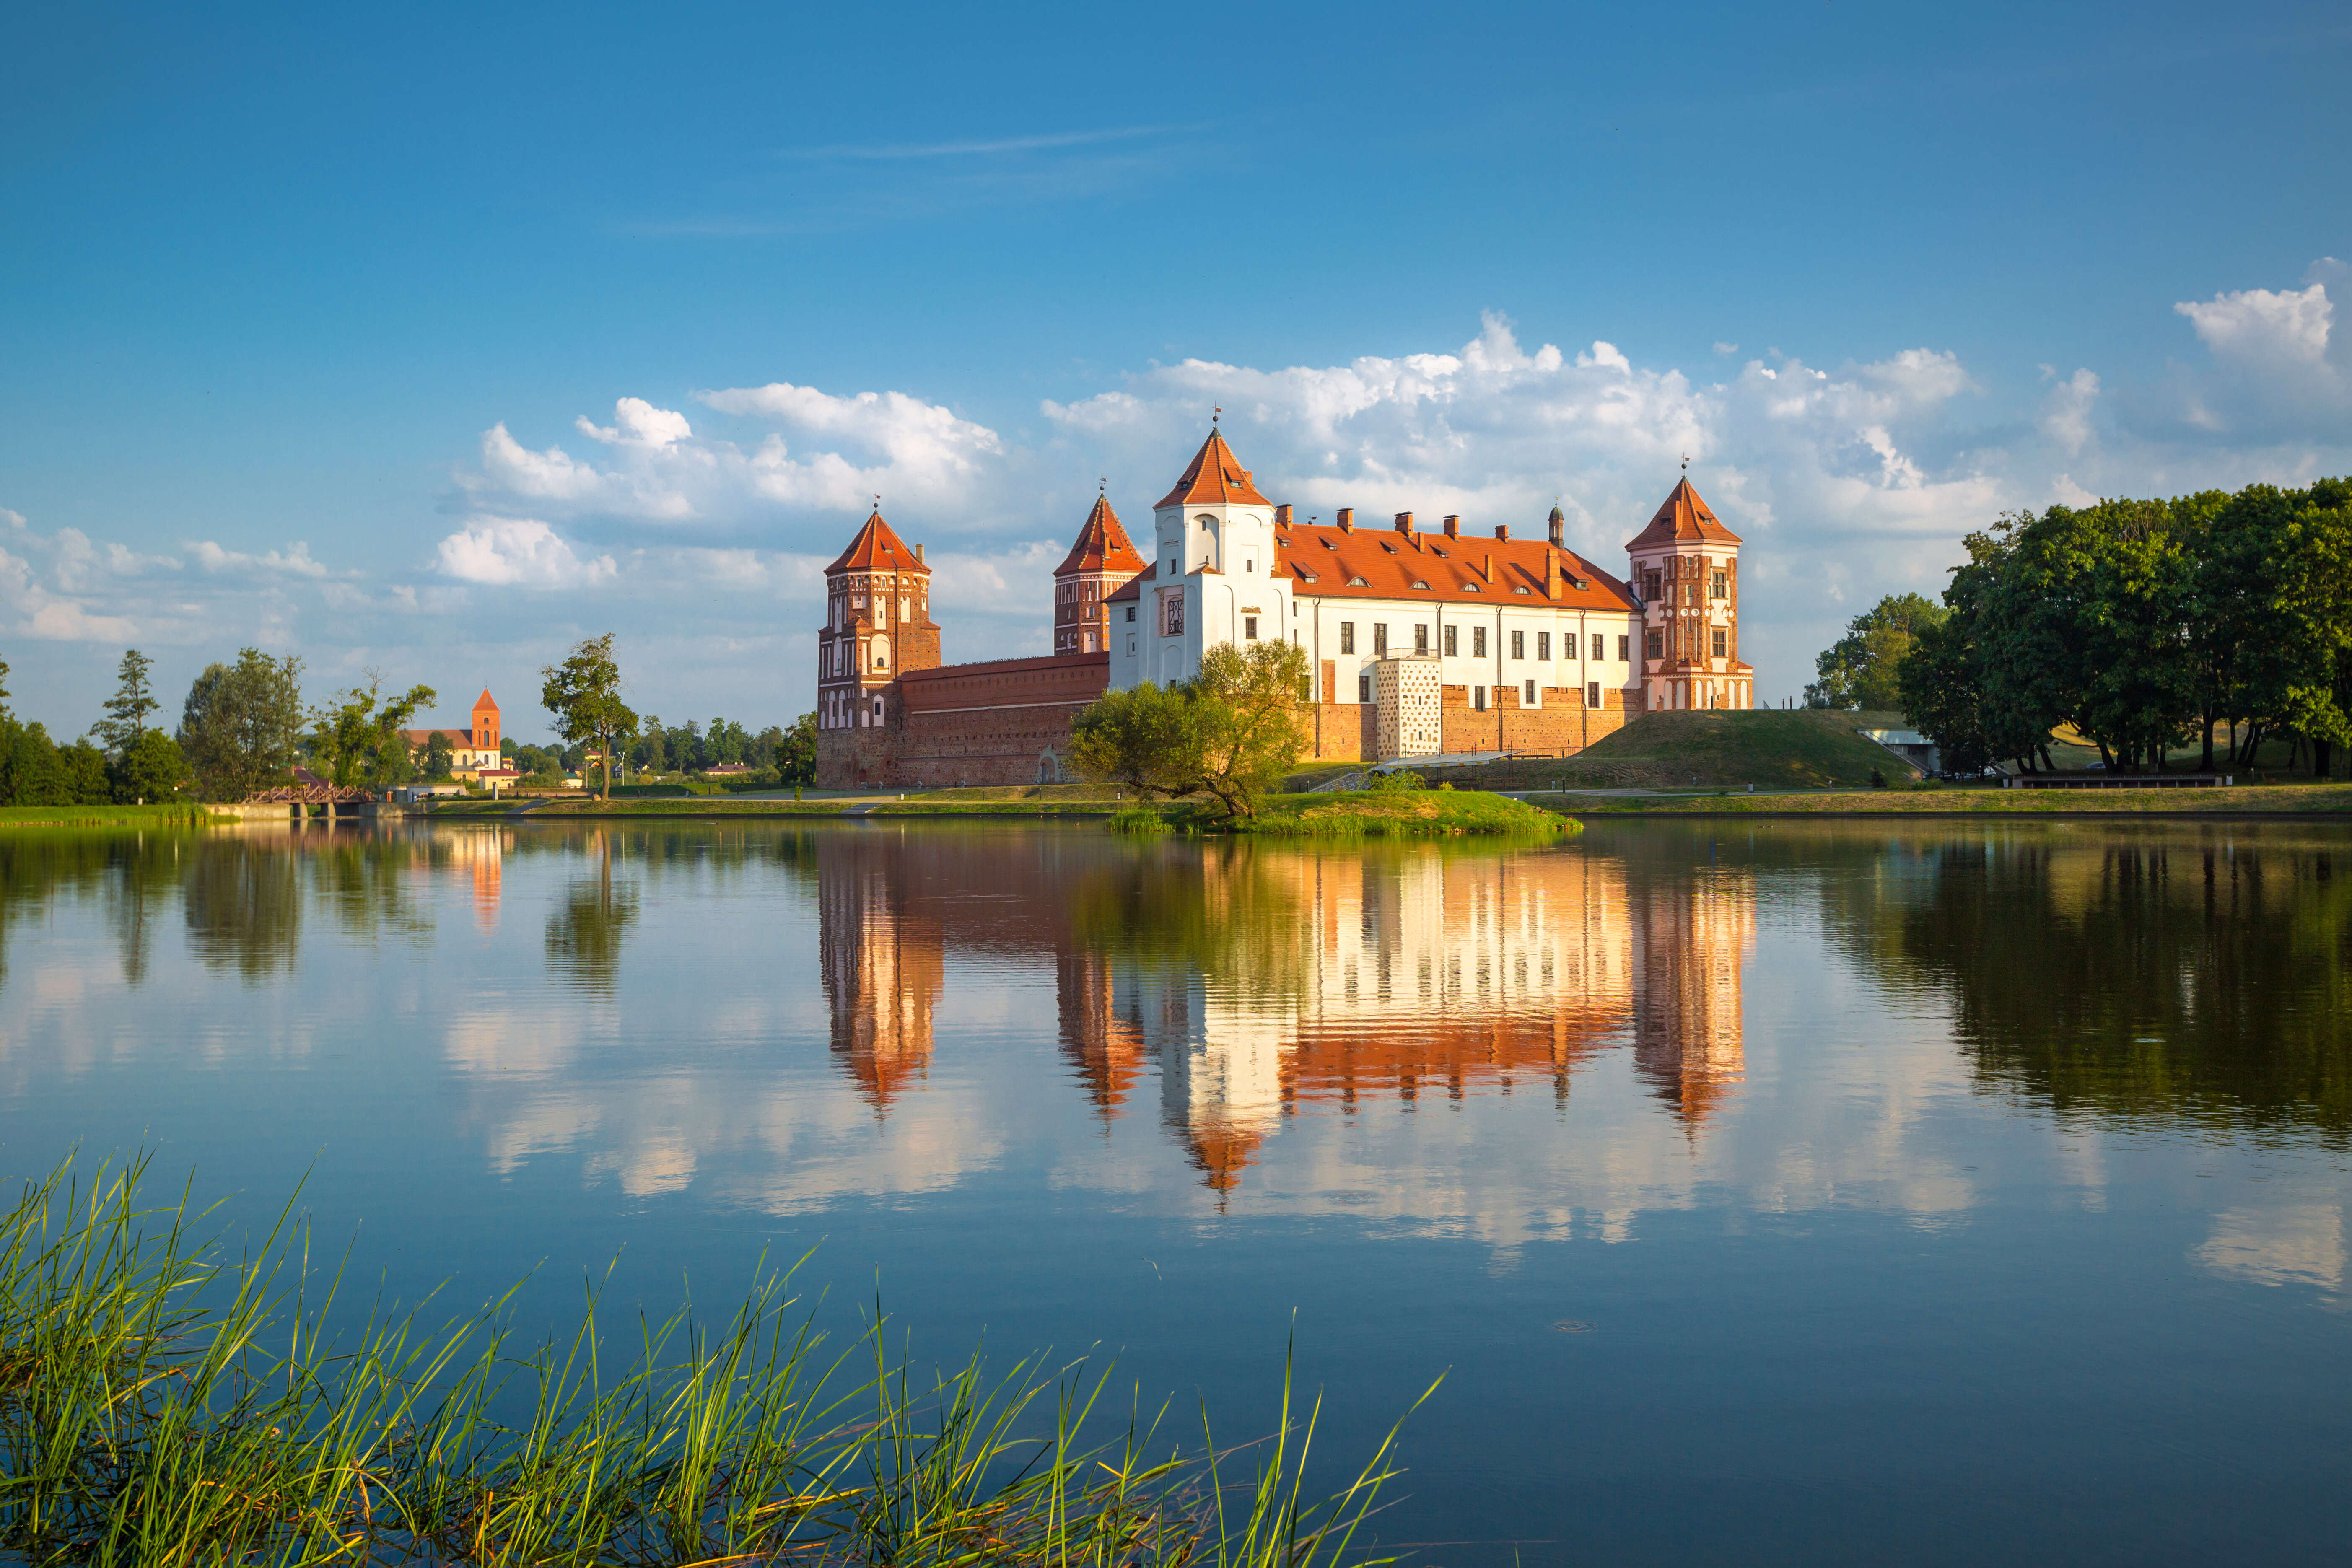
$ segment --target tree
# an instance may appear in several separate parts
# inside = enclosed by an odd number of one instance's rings
[[[1142,792],[1179,796],[1205,793],[1218,800],[1228,816],[1255,816],[1259,801],[1295,768],[1307,739],[1300,710],[1308,671],[1304,651],[1288,642],[1268,642],[1243,650],[1226,643],[1209,649],[1194,679],[1163,690],[1148,681],[1126,692],[1107,693],[1073,721],[1072,760],[1089,777],[1130,784]]]
[[[128,804],[160,802],[171,798],[188,776],[189,769],[178,742],[168,732],[150,728],[142,731],[109,770],[113,795],[118,802]]]
[[[604,772],[600,798],[609,800],[614,748],[635,732],[636,716],[620,699],[621,678],[613,656],[614,633],[579,642],[562,665],[543,668],[542,705],[555,717],[557,733],[569,742],[589,744],[600,756]]]
[[[446,731],[436,729],[429,734],[425,749],[424,773],[429,782],[448,782],[453,776],[454,748]]]
[[[1806,687],[1806,705],[1817,708],[1884,710],[1899,707],[1897,669],[1920,631],[1943,622],[1946,609],[1916,593],[1884,597],[1877,605],[1851,621],[1845,637],[1817,657],[1818,681]]]
[[[238,798],[252,793],[293,764],[303,719],[299,688],[300,660],[292,657],[274,661],[253,647],[246,647],[234,665],[211,664],[195,679],[185,700],[178,740],[187,761],[207,795],[215,798]]]
[[[815,782],[817,752],[817,716],[812,711],[796,718],[790,730],[781,732],[769,762],[778,772],[781,784],[808,786]]]
[[[119,758],[126,754],[145,731],[145,717],[160,707],[151,694],[148,676],[152,661],[134,648],[125,652],[119,667],[118,692],[103,705],[107,716],[92,727],[92,731],[110,755]]]
[[[370,683],[364,689],[355,687],[341,694],[343,700],[331,708],[322,708],[314,714],[313,752],[331,768],[332,782],[339,787],[351,787],[364,779],[383,784],[392,752],[398,752],[401,764],[395,771],[405,772],[406,742],[400,731],[418,708],[432,704],[438,695],[432,688],[417,684],[398,699],[380,701],[381,676],[370,671]]]

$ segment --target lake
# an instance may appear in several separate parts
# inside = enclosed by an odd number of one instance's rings
[[[1096,1353],[1193,1432],[1203,1403],[1222,1440],[1266,1431],[1289,1343],[1302,1386],[1323,1391],[1333,1481],[1443,1373],[1403,1435],[1404,1493],[1379,1530],[1432,1563],[2340,1561],[2352,1523],[2352,1318],[2345,1310],[2352,1127],[2352,831],[2300,825],[1684,821],[1603,821],[1562,847],[1291,847],[1115,837],[1097,826],[937,823],[534,825],[0,834],[0,1166],[10,1178],[142,1148],[238,1228],[266,1226],[293,1193],[352,1276],[410,1301],[440,1285],[454,1314],[530,1275],[518,1311],[562,1321],[609,1266],[608,1302],[733,1301],[762,1265],[790,1264],[825,1321],[850,1328],[878,1301],[920,1360]]]

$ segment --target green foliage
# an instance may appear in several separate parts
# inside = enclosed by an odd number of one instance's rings
[[[453,779],[454,746],[446,733],[436,729],[429,735],[425,744],[423,769],[425,780],[435,783],[446,783]]]
[[[331,769],[332,784],[341,787],[405,781],[409,747],[400,731],[419,708],[432,704],[437,696],[434,689],[419,684],[396,700],[380,697],[380,678],[372,674],[367,689],[351,688],[336,706],[319,710],[313,716],[312,753]]]
[[[812,785],[815,781],[817,749],[816,714],[813,711],[800,716],[787,731],[782,732],[772,761],[782,782],[798,786]]]
[[[110,771],[113,800],[122,803],[160,803],[171,801],[191,774],[179,745],[173,736],[161,730],[146,729],[138,736]]]
[[[53,742],[42,723],[23,723],[12,717],[0,716],[0,805],[65,805],[109,804],[112,799],[103,754],[83,740],[61,748]]]
[[[494,1300],[474,1317],[434,1329],[415,1315],[373,1315],[340,1336],[327,1330],[337,1292],[309,1271],[306,1230],[283,1219],[254,1252],[236,1257],[195,1235],[205,1215],[141,1204],[142,1163],[73,1185],[61,1167],[0,1218],[0,1448],[11,1460],[0,1510],[0,1552],[18,1562],[180,1563],[673,1564],[806,1561],[839,1568],[1325,1568],[1341,1559],[1391,1477],[1394,1428],[1344,1490],[1319,1504],[1301,1497],[1301,1470],[1318,1423],[1319,1400],[1294,1414],[1286,1365],[1276,1426],[1243,1477],[1206,1431],[1196,1459],[1132,1416],[1098,1439],[1093,1415],[1113,1373],[1028,1361],[992,1374],[978,1360],[923,1377],[890,1354],[878,1314],[857,1342],[834,1353],[778,1276],[761,1278],[734,1313],[643,1321],[625,1337],[600,1329],[595,1290],[572,1332],[533,1348],[514,1343]]]
[[[1226,817],[1251,817],[1294,768],[1307,741],[1299,693],[1307,673],[1304,651],[1287,642],[1259,642],[1244,651],[1228,643],[1208,649],[1195,679],[1164,689],[1148,681],[1128,691],[1107,693],[1073,721],[1071,760],[1085,776],[1171,797],[1213,796]]]
[[[2096,746],[2108,768],[2159,766],[2171,748],[2196,743],[2204,767],[2214,766],[2213,729],[2246,730],[2231,763],[2243,766],[2267,733],[2290,732],[2315,744],[2314,760],[2324,767],[2324,746],[2352,743],[2352,631],[2343,609],[2352,599],[2352,485],[2324,479],[2299,492],[2257,484],[2231,496],[2213,491],[2165,501],[2116,500],[2006,516],[1990,531],[1968,537],[1969,557],[1943,595],[1949,620],[1922,632],[1899,677],[1904,706],[1956,770],[2009,759],[2024,770],[2048,764],[2051,731],[2069,725]]]
[[[579,642],[561,665],[543,668],[542,705],[555,716],[557,734],[567,741],[591,746],[602,759],[604,795],[609,798],[614,753],[621,743],[635,733],[638,718],[620,699],[621,678],[613,656],[614,633]]]
[[[1808,707],[1844,710],[1891,710],[1899,707],[1896,670],[1920,634],[1943,623],[1947,611],[1916,593],[1888,596],[1850,623],[1845,637],[1817,658],[1818,682],[1807,685],[1805,699]]]
[[[125,651],[118,669],[119,685],[116,694],[102,706],[107,716],[92,727],[92,731],[111,757],[121,758],[146,733],[145,717],[158,709],[159,703],[152,698],[148,676],[153,661],[134,648]]]
[[[1428,787],[1427,780],[1420,773],[1403,768],[1383,772],[1377,772],[1372,774],[1366,786],[1368,792],[1376,794],[1410,792]]]
[[[296,759],[303,716],[299,688],[300,661],[291,656],[276,661],[247,647],[233,665],[211,664],[195,679],[185,700],[178,737],[182,752],[208,799],[239,799],[285,773]]]
[[[1170,832],[1170,824],[1160,811],[1145,806],[1130,806],[1115,813],[1107,825],[1112,833],[1133,835],[1154,835]]]

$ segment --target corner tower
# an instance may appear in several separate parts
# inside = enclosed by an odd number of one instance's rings
[[[827,567],[827,619],[818,635],[819,730],[877,729],[898,721],[892,699],[898,676],[904,670],[936,668],[940,663],[940,629],[929,616],[929,568],[919,547],[907,547],[877,510],[867,518],[842,555]]]
[[[1255,642],[1289,637],[1292,617],[1290,581],[1277,561],[1276,510],[1213,427],[1175,485],[1154,507],[1153,557],[1141,574],[1116,595],[1120,623],[1114,627],[1109,686],[1124,689],[1148,679],[1165,686],[1197,676],[1203,651],[1225,641],[1245,648]],[[1122,617],[1130,602],[1138,610],[1137,625],[1129,627]]]
[[[1753,707],[1753,669],[1739,658],[1738,552],[1742,541],[1721,523],[1685,476],[1644,529],[1625,545],[1631,559],[1631,582],[1642,604],[1642,645],[1638,665],[1645,710]]]
[[[1110,633],[1108,597],[1144,571],[1146,563],[1135,550],[1106,495],[1099,498],[1085,521],[1067,556],[1055,573],[1054,654],[1058,658],[1108,650]]]

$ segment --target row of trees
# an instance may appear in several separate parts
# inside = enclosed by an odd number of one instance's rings
[[[66,805],[165,800],[189,786],[209,799],[236,799],[289,779],[294,766],[308,765],[341,786],[383,787],[451,776],[452,744],[441,731],[415,747],[405,732],[438,694],[422,684],[394,695],[375,674],[314,710],[304,705],[299,658],[274,658],[248,647],[233,661],[208,664],[190,686],[175,731],[149,721],[161,707],[152,691],[152,659],[134,648],[122,655],[117,691],[86,737],[59,743],[39,723],[20,721],[7,710],[6,665],[0,662],[0,805]],[[814,715],[751,734],[742,724],[722,719],[669,729],[648,718],[640,739],[635,715],[621,701],[610,636],[581,644],[562,667],[551,667],[545,696],[568,745],[545,748],[503,741],[506,759],[528,773],[546,776],[614,752],[643,768],[694,770],[730,761],[775,772],[782,784],[813,782],[815,743]]]
[[[1888,600],[1853,625],[1847,638],[1821,657],[1822,680],[1807,696],[1828,706],[1899,707],[1938,748],[1948,768],[1969,773],[2004,761],[2028,771],[2049,766],[2052,731],[2068,727],[2098,749],[2107,768],[2162,768],[2169,752],[2193,746],[2203,768],[2248,766],[2264,739],[2288,736],[2308,749],[2315,773],[2327,774],[2334,746],[2352,743],[2352,482],[2329,479],[2295,491],[2263,485],[2161,500],[2117,500],[2004,515],[1993,529],[1967,537],[1968,559],[1936,607],[1912,595]]]

